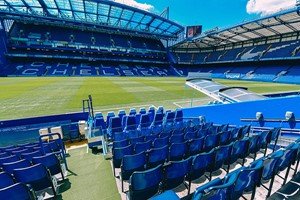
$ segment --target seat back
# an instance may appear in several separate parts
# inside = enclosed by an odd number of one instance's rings
[[[183,122],[183,111],[181,109],[177,109],[175,112],[174,122],[176,123],[179,122]]]
[[[169,154],[169,160],[172,161],[176,161],[181,160],[185,157],[187,156],[188,150],[188,143],[186,142],[182,142],[184,143],[175,143],[171,144]]]
[[[0,189],[0,193],[1,199],[20,200],[35,200],[36,198],[36,197],[33,191],[26,185],[22,183],[17,183],[15,184],[14,184],[2,189]]]
[[[110,121],[108,129],[108,133],[111,135],[113,135],[115,133],[121,132],[123,131],[121,123],[121,119],[118,117],[112,117],[111,116]]]
[[[125,110],[119,110],[118,115],[118,116],[121,120],[123,116],[126,116],[126,114]]]
[[[129,117],[131,115],[136,115],[136,113],[137,113],[135,108],[131,108],[133,109],[130,109],[129,113]]]
[[[193,155],[193,160],[190,175],[188,176],[189,180],[195,180],[202,176],[206,172],[211,171],[210,169],[213,167],[215,158],[215,149],[212,149],[211,151],[198,154],[194,156]]]
[[[152,141],[148,140],[150,141],[143,142],[139,142],[135,144],[135,153],[137,154],[143,152],[144,152],[151,149],[152,147]]]
[[[280,159],[284,154],[284,151],[282,150],[280,150],[275,152],[270,154],[270,155],[263,159],[262,158],[264,167],[262,177],[263,180],[268,180],[272,178],[276,175],[279,169],[279,165]],[[260,159],[256,161],[259,162]]]
[[[141,108],[140,109],[139,113],[142,114],[146,114],[147,112],[145,108],[143,107]]]
[[[184,141],[184,134],[179,134],[181,135],[172,135],[169,139],[170,144],[175,143],[180,143]]]
[[[167,145],[168,147],[169,143],[169,137],[167,136],[163,138],[156,138],[153,142],[153,148],[159,148]]]
[[[231,138],[231,132],[229,131],[222,131],[224,132],[220,132],[219,135],[219,144],[221,145],[225,145],[230,143],[231,139],[230,136]]]
[[[187,158],[187,159],[179,161],[171,161],[170,164],[165,167],[165,173],[166,173],[165,177],[164,186],[163,186],[165,190],[168,190],[176,187],[183,183],[184,180],[190,171],[192,164],[192,157]]]
[[[210,134],[206,136],[205,139],[204,151],[206,151],[206,152],[219,145],[219,134]]]
[[[124,130],[128,131],[131,130],[136,130],[137,126],[136,125],[136,117],[134,115],[130,115],[128,116],[127,117],[126,124]]]
[[[233,144],[233,142],[231,143],[230,144],[217,147],[215,151],[216,151],[215,156],[213,171],[220,169],[224,163],[226,159],[228,159],[231,155],[232,150],[234,142]]]
[[[141,115],[140,124],[140,128],[142,129],[150,126],[151,122],[150,123],[149,115],[147,114],[143,114]]]
[[[264,161],[260,160],[257,162],[252,163],[248,166],[250,167],[242,167],[242,168],[238,173],[234,189],[234,194],[233,192],[234,198],[234,199],[238,199],[243,195],[244,191],[248,191],[247,192],[255,190],[258,185],[259,187],[261,179],[263,168],[263,162]]]
[[[25,159],[31,162],[32,162],[32,159],[33,157],[42,156],[42,155],[41,151],[35,151],[33,152],[27,153],[23,153],[21,154],[21,158]]]
[[[141,152],[141,153],[130,155],[125,155],[122,160],[121,168],[121,172],[122,180],[129,180],[130,177],[134,171],[141,171],[145,170],[146,162],[146,157],[145,152]]]
[[[175,113],[176,112],[170,112],[166,113],[166,115],[164,121],[165,124],[173,124],[174,123]]]
[[[162,168],[161,164],[156,167],[145,171],[138,171],[134,172],[130,178],[129,183],[130,184],[129,189],[129,199],[132,200],[146,200],[153,196],[157,193],[159,192],[159,186],[163,179]]]
[[[166,144],[166,146],[158,148],[154,148],[148,153],[147,168],[152,168],[157,166],[161,164],[164,164],[168,159],[169,152],[169,148]]]
[[[0,189],[5,188],[13,184],[14,184],[14,180],[12,176],[7,172],[0,172]]]
[[[7,163],[14,162],[19,160],[19,157],[15,155],[11,155],[11,156],[0,158],[0,165],[1,167],[3,163]]]
[[[37,157],[33,157],[32,160],[33,164],[38,164],[40,163],[47,167],[52,175],[57,175],[55,174],[61,173],[63,177],[61,166],[60,163],[60,162],[56,155],[54,154],[50,154],[46,155]]]
[[[115,117],[115,116],[114,112],[108,112],[107,115],[106,120],[106,124],[108,128],[110,125],[110,119],[111,117]]]
[[[0,153],[0,158],[4,158],[9,156],[9,153],[5,152],[1,152],[3,153]]]
[[[51,178],[49,175],[45,166],[41,164],[37,164],[26,168],[14,169],[13,172],[16,181],[21,182],[26,184],[30,184],[33,189],[37,191],[45,189],[49,187],[52,187],[55,195],[55,192]]]
[[[201,152],[202,152],[204,144],[205,137],[201,137],[201,138],[192,139],[190,142],[189,147],[189,154],[190,156],[195,155]]]
[[[152,126],[155,126],[162,125],[163,121],[163,113],[159,112],[157,112],[154,117],[152,124]]]
[[[2,166],[4,170],[5,171],[11,174],[13,174],[13,171],[14,169],[23,168],[29,167],[31,165],[29,161],[25,159],[21,159],[23,160],[19,160],[14,162],[6,163],[5,162]]]
[[[113,152],[113,164],[114,168],[119,168],[121,165],[122,158],[126,155],[132,155],[134,151],[133,150],[133,145],[128,145],[128,146],[120,148],[117,148],[113,149],[112,154]]]

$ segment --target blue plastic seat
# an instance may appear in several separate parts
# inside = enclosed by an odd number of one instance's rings
[[[40,147],[40,145],[38,142],[37,144],[33,144],[25,146],[24,148],[31,150],[29,151],[34,151],[34,147]]]
[[[10,154],[6,152],[2,152],[1,154],[0,152],[0,158],[8,157],[9,155]]]
[[[129,138],[130,144],[134,145],[133,146],[137,143],[140,142],[144,142],[145,141],[144,138],[145,140],[144,136],[139,136],[141,137],[137,137]]]
[[[209,180],[211,180],[212,176],[212,172],[213,172],[222,168],[222,166],[225,162],[226,160],[230,158],[234,143],[229,143],[231,144],[220,146],[215,148],[215,158],[214,162],[213,167],[209,170],[210,174]]]
[[[51,177],[47,170],[47,169],[44,165],[40,164],[37,164],[26,168],[14,169],[13,173],[16,180],[16,181],[21,182],[26,184],[30,184],[32,188],[36,191],[38,191],[46,189],[50,187],[52,188],[53,194],[55,197],[56,195],[56,191],[52,182]]]
[[[13,174],[13,170],[15,169],[29,167],[31,165],[29,161],[25,159],[21,159],[23,160],[14,161],[16,162],[4,163],[2,164],[3,170],[11,174]]]
[[[274,146],[273,149],[273,153],[276,149],[276,147],[279,137],[281,133],[281,128],[277,127],[278,128],[274,128],[271,130],[272,134],[271,138],[271,142],[274,141],[274,145],[273,143]]]
[[[145,152],[151,149],[152,147],[152,141],[149,140],[145,142],[140,142],[136,143],[134,148],[135,152],[135,154],[142,153],[140,152]]]
[[[232,195],[235,183],[237,177],[236,173],[233,173],[229,174],[223,179],[218,178],[211,181],[204,185],[197,188],[193,195],[192,200],[208,200],[206,199],[213,200],[227,200],[232,199]]]
[[[15,183],[13,178],[11,174],[7,172],[0,172],[0,189],[5,188]]]
[[[278,173],[286,169],[286,174],[284,178],[283,179],[283,185],[286,183],[289,173],[292,164],[296,164],[295,163],[297,157],[299,146],[299,144],[297,143],[291,143],[291,144],[287,146],[284,150],[284,153],[282,157],[280,157],[278,165]]]
[[[153,142],[153,148],[159,148],[167,145],[168,147],[169,143],[169,138],[167,137],[163,137],[165,138],[156,138]]]
[[[254,154],[253,158],[255,161],[257,154],[257,153],[260,149],[260,145],[259,147],[258,142],[260,135],[253,135],[255,136],[251,136],[249,139],[249,154]]]
[[[188,194],[190,194],[191,182],[201,177],[205,174],[205,172],[211,171],[211,169],[214,165],[215,155],[215,151],[213,148],[211,151],[198,154],[194,156],[193,155],[193,160],[190,173],[188,174],[187,179],[189,182],[189,189]]]
[[[55,154],[48,154],[46,155],[37,157],[33,157],[32,159],[32,163],[35,164],[41,163],[42,164],[47,167],[47,168],[52,176],[57,174],[61,174],[62,179],[64,179],[64,175],[62,170],[61,165],[59,160]]]
[[[124,139],[124,140],[117,141],[113,141],[113,148],[120,148],[128,146],[130,141],[128,139]]]
[[[110,117],[109,119],[110,121],[109,126],[107,130],[107,132],[109,135],[110,136],[113,138],[114,138],[114,134],[117,133],[119,133],[123,131],[121,121],[122,120],[118,117]]]
[[[144,171],[146,168],[146,156],[145,152],[141,152],[141,153],[130,155],[124,155],[121,165],[121,176],[122,188],[122,192],[124,192],[124,180],[129,180],[129,179],[133,172],[138,171]]]
[[[163,122],[164,126],[164,130],[167,131],[172,130],[173,128],[174,120],[175,116],[175,112],[168,112],[168,114],[167,112]]]
[[[118,116],[120,119],[124,118],[122,117],[127,115],[126,114],[125,110],[119,110],[118,112]]]
[[[231,138],[230,136],[231,140],[231,141],[235,141],[239,139],[240,137],[241,139],[242,132],[242,128],[238,127],[234,128],[231,130]]]
[[[222,131],[224,132],[219,132],[219,144],[221,145],[225,145],[230,143],[231,141],[231,137],[230,139],[231,135],[231,132],[229,131]]]
[[[250,133],[251,126],[250,125],[246,125],[241,128],[242,130],[241,129],[241,134],[239,139],[241,139],[245,137],[248,137]]]
[[[137,129],[139,125],[141,120],[141,115],[143,115],[139,113],[135,115],[135,116],[136,123]]]
[[[185,134],[184,129],[175,129],[174,131],[173,129],[172,135],[180,135]]]
[[[110,125],[110,119],[111,117],[115,117],[115,113],[113,112],[108,112],[107,114],[106,121],[107,129]]]
[[[1,167],[3,163],[7,163],[14,162],[19,160],[19,157],[15,155],[11,155],[11,156],[0,158],[0,165]]]
[[[159,134],[159,138],[162,138],[169,137],[167,138],[171,137],[173,131],[165,131]]]
[[[159,112],[157,112],[154,117],[153,121],[151,125],[153,133],[157,134],[163,131],[163,113]]]
[[[192,164],[193,158],[191,157],[188,158],[180,161],[172,161],[165,166],[165,178],[163,186],[164,190],[168,190],[176,187],[182,184],[190,171]]]
[[[266,156],[267,150],[268,145],[270,144],[272,135],[272,131],[270,130],[266,131],[264,131],[260,133],[260,137],[258,143],[258,147],[259,145],[260,149],[265,149],[264,154],[264,156]]]
[[[268,190],[267,197],[267,198],[270,196],[272,189],[274,181],[275,176],[278,172],[279,170],[279,166],[280,158],[284,155],[284,151],[283,150],[279,150],[272,153],[269,156],[265,157],[264,157],[253,162],[260,162],[261,159],[263,162],[264,167],[262,175],[262,182],[265,182],[270,180],[270,183],[269,188],[262,184],[263,187]]]
[[[27,149],[21,149],[23,150],[13,151],[11,152],[12,154],[17,156],[20,157],[21,157],[21,154],[24,153],[28,153],[33,152],[31,150]]]
[[[11,156],[13,151],[19,151],[24,149],[20,147],[15,147],[13,148],[5,149],[5,152],[9,153]]]
[[[238,161],[238,159],[242,159],[242,163],[238,163],[244,166],[245,160],[245,159],[249,154],[249,140],[248,138],[244,138],[244,139],[234,142],[232,150],[230,157],[227,157],[229,158],[225,160],[224,164],[228,165],[226,172],[229,173],[230,165]]]
[[[128,115],[130,116],[131,115],[136,115],[136,113],[137,113],[135,108],[133,108],[131,109],[130,110]]]
[[[146,114],[147,112],[145,108],[143,107],[141,107],[139,113],[142,114]]]
[[[251,199],[252,200],[254,199],[256,191],[256,187],[259,187],[261,182],[263,167],[263,162],[261,159],[260,161],[252,163],[247,167],[242,167],[231,173],[237,173],[237,177],[232,197],[232,199],[238,199],[242,196],[244,192],[252,192]]]
[[[35,157],[36,157],[44,155],[40,152],[42,151],[36,151],[28,153],[23,153],[21,154],[21,158],[26,159],[31,162],[32,162],[32,158]]]
[[[205,128],[203,129],[199,129],[197,133],[197,137],[200,138],[201,137],[205,137],[209,134],[208,129],[209,128]]]
[[[150,199],[151,200],[180,200],[180,199],[177,195],[173,190],[168,190]]]
[[[147,168],[152,168],[157,166],[161,164],[164,164],[168,159],[169,152],[169,148],[166,144],[166,146],[158,148],[154,148],[149,151],[148,153]]]
[[[6,149],[10,149],[15,148],[17,147],[14,145],[9,145],[11,146],[0,147],[0,152],[5,152]]]
[[[128,145],[128,146],[120,148],[114,148],[112,151],[113,166],[114,172],[114,177],[115,175],[115,168],[120,168],[122,159],[125,155],[133,155],[134,149],[133,150],[133,145]]]
[[[213,148],[219,145],[219,134],[210,134],[206,136],[205,139],[203,151],[207,152],[211,150]]]
[[[229,125],[227,124],[223,124],[219,126],[219,132],[223,132],[228,131],[229,127]]]
[[[148,170],[142,171],[137,171],[132,174],[129,180],[129,190],[128,197],[129,195],[129,200],[146,200],[150,198],[159,192],[160,188],[160,185],[163,179],[162,167],[163,166],[159,165],[156,167]]]
[[[153,141],[155,140],[155,139],[159,137],[159,135],[157,134],[149,134],[151,135],[146,135],[145,137],[145,141],[150,141],[148,140]]]
[[[33,190],[28,186],[22,183],[17,183],[15,184],[14,184],[2,189],[0,189],[0,195],[1,199],[14,200],[33,200],[37,199],[37,198]]]
[[[184,141],[184,132],[183,134],[177,135],[172,135],[169,139],[170,144],[175,143],[180,143]]]
[[[132,131],[137,129],[136,118],[134,115],[130,115],[128,116],[127,117],[127,118],[125,126],[124,131]]]
[[[142,114],[140,120],[140,122],[138,126],[138,129],[141,131],[142,135],[147,135],[151,134],[152,129],[150,128],[151,122],[149,116],[149,114]]]
[[[197,138],[197,132],[195,131],[193,132],[189,132],[185,133],[184,138],[184,140],[189,141]]]
[[[197,154],[203,151],[203,149],[205,137],[200,137],[202,138],[191,139],[193,140],[189,141],[189,155],[192,156]]]
[[[155,113],[155,109],[152,105],[151,108],[150,106],[148,112],[149,118],[149,122],[152,123],[154,118]]]
[[[52,153],[52,151],[49,145],[45,144],[44,143],[43,147],[39,146],[33,147],[33,151],[40,151],[45,154],[50,153]]]
[[[180,129],[184,128],[183,119],[183,111],[181,109],[177,109],[175,112],[174,123],[174,128],[176,129]]]
[[[182,142],[184,143],[175,143],[171,144],[169,152],[169,160],[172,161],[176,161],[181,160],[186,157],[187,157],[188,153],[188,143],[186,142]]]
[[[30,143],[25,143],[21,144],[18,144],[17,147],[20,147],[24,149],[25,148],[27,148],[25,147],[32,144]]]

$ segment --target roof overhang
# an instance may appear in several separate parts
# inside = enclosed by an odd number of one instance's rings
[[[228,45],[240,42],[262,38],[296,32],[300,32],[300,7],[294,7],[294,8],[274,14],[245,22],[240,23],[223,29],[217,27],[209,31],[204,32],[203,34],[197,37],[190,39],[185,40],[182,42],[172,47],[177,49],[192,49],[211,48]]]
[[[178,34],[184,31],[184,27],[174,22],[159,15],[154,14],[144,10],[139,9],[115,2],[106,0],[18,0],[20,1],[12,0],[0,0],[0,14],[1,18],[11,18],[16,19],[18,16],[20,19],[25,18],[34,20],[37,19],[43,20],[41,19],[56,21],[70,21],[79,23],[83,25],[91,25],[114,29],[136,31],[136,32],[155,35],[167,38],[177,38]]]

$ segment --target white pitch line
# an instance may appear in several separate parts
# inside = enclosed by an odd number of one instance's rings
[[[181,106],[175,102],[172,103],[178,107],[182,108],[182,106]]]
[[[152,105],[139,105],[137,106],[132,106],[122,107],[114,108],[116,107],[112,108],[109,108],[98,110],[93,111],[95,112],[100,111],[98,112],[105,111],[117,110],[131,108],[137,107],[141,108],[142,107],[147,107]],[[155,106],[154,107],[157,109]]]

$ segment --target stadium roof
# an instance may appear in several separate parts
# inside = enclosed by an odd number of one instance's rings
[[[300,31],[300,7],[295,7],[295,8],[277,13],[272,15],[263,17],[258,19],[252,20],[228,27],[222,29],[217,27],[211,30],[205,32],[199,36],[191,39],[187,39],[184,41],[172,47],[175,48],[183,49],[190,48],[196,48],[198,49],[203,48],[216,47],[255,39],[273,36]]]
[[[87,23],[93,23],[99,25],[112,27],[122,29],[127,29],[175,38],[174,37],[184,30],[184,27],[170,20],[158,15],[139,9],[118,3],[106,0],[0,0],[0,13],[1,15],[9,13],[9,16],[13,14],[37,16],[48,18],[57,18]]]

